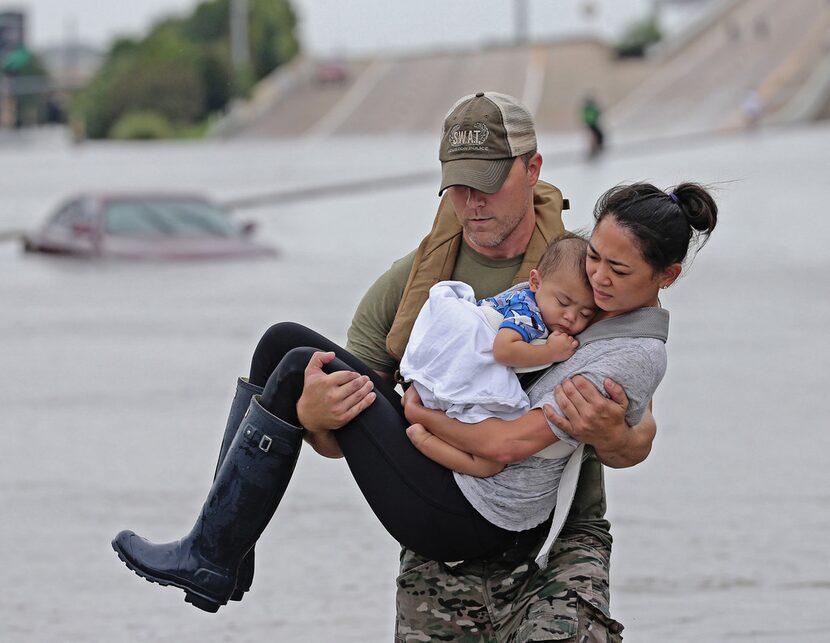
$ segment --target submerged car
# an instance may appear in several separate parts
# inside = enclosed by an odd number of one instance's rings
[[[161,194],[113,194],[85,195],[74,198],[61,205],[39,230],[22,235],[25,251],[93,257],[105,257],[135,259],[190,259],[236,257],[256,257],[274,255],[274,249],[254,242],[251,238],[254,231],[254,223],[236,224],[221,206],[200,195]]]
[[[318,63],[315,72],[315,76],[318,83],[323,84],[340,84],[346,81],[348,76],[348,69],[346,63],[338,59],[330,59]]]

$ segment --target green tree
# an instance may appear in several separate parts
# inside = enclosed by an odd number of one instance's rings
[[[256,79],[261,79],[276,68],[292,59],[299,50],[299,44],[295,37],[296,17],[288,2],[276,2],[269,0],[252,0],[249,26],[253,72]]]
[[[164,138],[170,138],[173,134],[173,129],[166,117],[155,111],[130,111],[119,118],[109,133],[110,138],[121,140],[146,140]]]
[[[235,92],[247,93],[252,84],[292,58],[299,48],[295,35],[296,18],[288,0],[249,0],[249,39],[251,50],[251,66],[241,74],[232,69],[230,58],[229,26],[230,0],[208,0],[199,4],[190,16],[165,20],[155,25],[143,40],[122,39],[113,43],[104,65],[93,83],[73,104],[73,113],[85,122],[87,135],[93,138],[107,137],[123,116],[135,112],[151,112],[164,119],[175,129],[193,131],[193,125],[224,109]]]
[[[640,57],[644,55],[648,47],[660,41],[662,37],[662,33],[659,25],[655,18],[650,17],[643,20],[630,24],[625,31],[622,37],[615,47],[615,52],[618,57]]]

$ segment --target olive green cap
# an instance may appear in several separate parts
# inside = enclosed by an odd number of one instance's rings
[[[537,149],[534,121],[528,109],[511,96],[495,92],[480,92],[463,97],[447,113],[444,121],[439,156],[442,166],[442,176],[439,195],[449,186],[462,185],[490,194],[497,192],[505,181],[516,157]]]

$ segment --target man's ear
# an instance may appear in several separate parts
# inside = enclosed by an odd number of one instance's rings
[[[542,158],[541,154],[537,152],[531,158],[528,163],[527,172],[529,183],[531,187],[535,186],[539,179],[542,163]]]

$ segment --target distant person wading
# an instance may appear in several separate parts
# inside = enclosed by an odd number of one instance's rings
[[[581,111],[582,121],[587,130],[589,141],[589,157],[596,157],[603,151],[605,142],[605,136],[600,121],[602,112],[600,106],[594,98],[589,96],[585,98]]]

